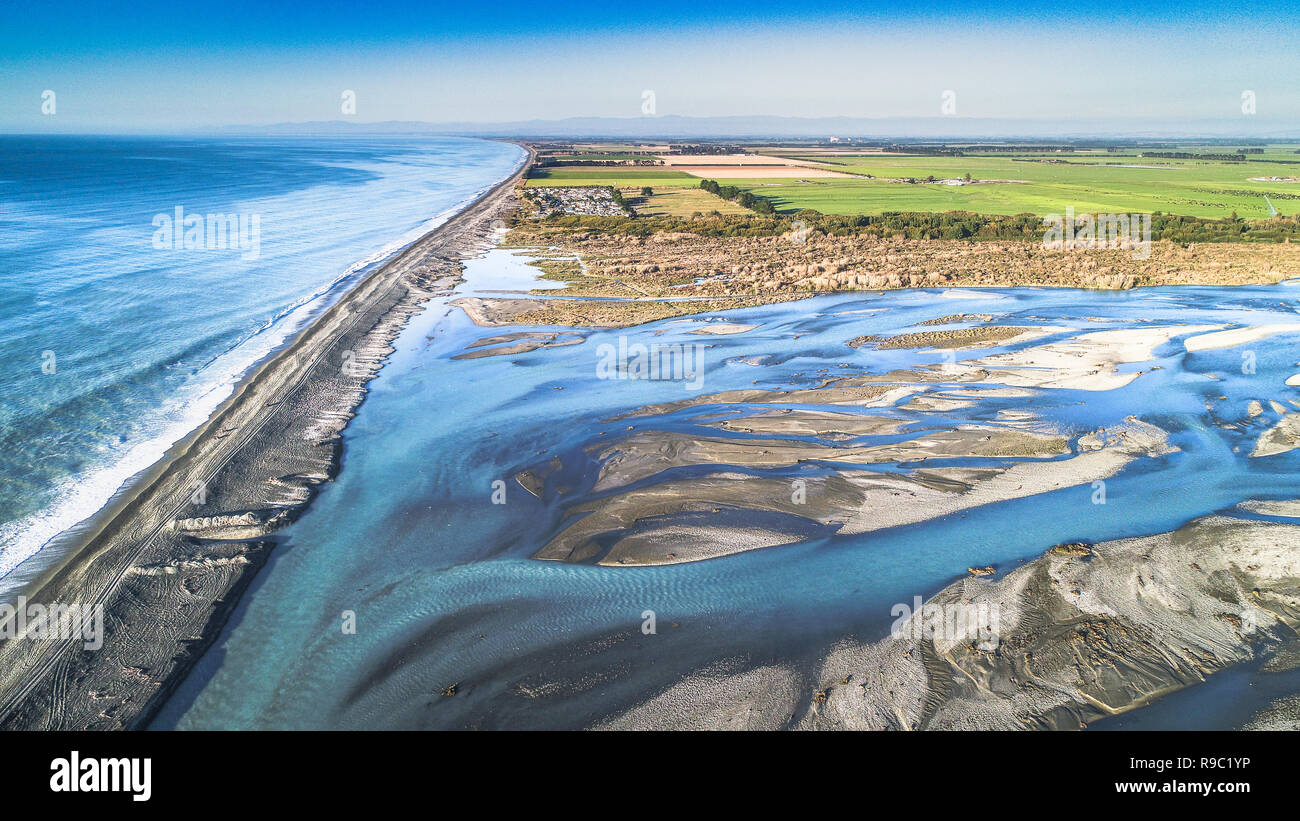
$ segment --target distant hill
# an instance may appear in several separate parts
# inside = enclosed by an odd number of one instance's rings
[[[592,117],[488,123],[460,122],[433,123],[401,121],[367,123],[342,120],[225,128],[224,133],[307,135],[373,134],[377,135],[430,134],[533,138],[703,139],[708,138],[810,138],[927,139],[1116,137],[1161,139],[1186,138],[1300,139],[1300,123],[1251,117],[1217,120],[1175,122],[1156,120],[1107,120],[1077,121],[944,117],[912,118],[866,118],[844,117],[806,118],[774,116],[716,117],[689,117],[672,115],[657,117]]]

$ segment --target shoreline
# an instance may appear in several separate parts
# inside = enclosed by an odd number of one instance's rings
[[[343,431],[391,350],[390,343],[430,298],[449,292],[461,279],[463,256],[486,244],[494,219],[517,206],[515,188],[536,153],[522,144],[527,153],[515,170],[435,228],[375,267],[285,344],[253,366],[206,421],[177,442],[86,522],[70,532],[62,555],[22,585],[22,594],[42,602],[104,607],[103,647],[92,654],[73,642],[40,639],[0,642],[0,729],[102,729],[144,726],[215,638],[275,543],[266,536],[301,515],[317,487],[337,474]]]
[[[80,601],[75,597],[44,594],[95,593],[106,609],[107,636],[101,653],[83,653],[78,646],[28,641],[0,644],[0,728],[135,728],[147,726],[218,636],[277,541],[269,535],[304,513],[318,486],[337,475],[342,433],[392,349],[391,342],[433,296],[447,296],[462,279],[463,256],[482,247],[490,222],[513,205],[515,186],[535,155],[530,154],[511,175],[487,190],[442,224],[362,274],[339,298],[283,344],[252,366],[212,415],[115,494],[108,504],[69,536],[70,547],[22,588],[46,603]],[[534,311],[547,303],[592,305],[590,297],[536,299],[524,294],[508,297],[463,297],[453,300],[476,325],[536,323],[515,313],[495,323],[486,314],[523,303]],[[923,287],[916,290],[1058,289],[1078,286],[1043,283],[1025,286],[955,284]],[[840,289],[821,293],[770,293],[761,304],[796,302],[811,296],[869,294],[874,290]],[[724,299],[744,300],[745,294],[697,296],[698,314],[744,306],[711,304]],[[188,502],[196,475],[208,496],[202,503]],[[359,372],[340,372],[339,365],[351,359]],[[637,306],[663,303],[647,297],[627,302]],[[665,317],[643,317],[626,324],[639,325]],[[944,335],[953,331],[920,331],[912,336]],[[696,559],[636,562],[667,565]],[[974,327],[996,328],[990,316]],[[1223,338],[1206,332],[1207,343]]]
[[[224,411],[248,382],[281,353],[294,345],[297,339],[356,286],[475,202],[492,189],[490,185],[483,192],[453,208],[443,210],[438,216],[447,215],[443,223],[330,283],[315,298],[332,296],[332,300],[320,305],[283,339],[247,365],[244,370],[230,385],[230,392],[200,421],[166,446],[147,466],[127,476],[107,499],[95,510],[53,536],[33,554],[20,562],[0,580],[0,586],[12,579],[13,583],[0,592],[0,603],[12,604],[20,595],[28,598],[108,524],[143,489],[149,485],[194,442],[196,437],[213,418]]]

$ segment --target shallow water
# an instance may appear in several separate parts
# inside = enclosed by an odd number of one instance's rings
[[[32,568],[15,569],[61,532],[99,509],[128,477],[154,463],[167,447],[206,419],[249,366],[275,348],[332,301],[361,273],[445,219],[471,198],[508,175],[524,155],[516,145],[467,139],[223,139],[0,136],[0,361],[7,374],[0,388],[0,590],[13,589]],[[179,207],[186,216],[229,215],[242,217],[247,247],[209,247],[205,230],[197,247],[173,248],[158,232]]]
[[[1260,669],[1263,663],[1250,663],[1213,674],[1204,683],[1175,692],[1143,708],[1095,722],[1088,729],[1099,731],[1217,729],[1238,729],[1246,727],[1262,711],[1300,692],[1300,670],[1273,672]]]
[[[583,344],[473,360],[450,359],[480,337],[532,328],[479,328],[439,299],[408,327],[345,436],[343,469],[281,541],[224,632],[156,723],[184,728],[579,727],[635,704],[706,665],[780,662],[809,670],[839,638],[877,639],[887,635],[892,605],[931,595],[976,565],[995,564],[1002,573],[1056,545],[1164,532],[1244,500],[1300,498],[1296,453],[1249,459],[1257,436],[1279,418],[1266,401],[1298,398],[1284,381],[1297,371],[1297,334],[1282,334],[1235,348],[1187,354],[1177,340],[1161,347],[1132,384],[1112,391],[1041,390],[1031,398],[980,398],[975,407],[940,413],[871,408],[867,411],[916,421],[909,432],[972,422],[998,423],[998,410],[1027,410],[1072,437],[1134,416],[1168,430],[1178,452],[1135,461],[1106,483],[1106,504],[1093,504],[1093,487],[1084,485],[995,504],[909,526],[851,536],[834,535],[685,565],[628,568],[562,564],[529,559],[557,530],[571,495],[534,498],[510,478],[557,455],[578,468],[561,478],[578,492],[590,487],[595,466],[583,448],[613,440],[629,426],[739,436],[699,425],[731,406],[695,406],[658,417],[610,420],[637,407],[730,389],[813,387],[826,375],[939,365],[945,358],[935,351],[852,349],[844,342],[860,335],[892,333],[949,313],[995,314],[999,323],[1071,328],[1032,345],[1086,331],[1153,325],[1294,323],[1299,289],[1285,285],[1248,288],[1162,288],[1107,292],[1050,289],[917,291],[837,295],[725,313],[726,320],[758,327],[730,337],[690,335],[706,317],[670,320],[625,330],[586,331]],[[679,381],[597,379],[598,347],[622,337],[645,342],[707,343],[701,392]],[[469,264],[464,292],[519,285],[519,258],[501,249]],[[991,347],[956,351],[958,362],[1002,351]],[[655,612],[657,635],[641,634],[644,611]],[[1251,398],[1265,402],[1265,413],[1250,421],[1245,410]],[[506,504],[491,503],[495,480],[506,480]],[[1242,373],[1246,350],[1254,355],[1254,373]],[[961,459],[951,464],[1000,463],[1004,460]],[[355,634],[342,627],[355,614]]]

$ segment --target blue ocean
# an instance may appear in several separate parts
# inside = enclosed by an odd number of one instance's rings
[[[514,144],[453,138],[238,138],[216,139],[0,136],[0,360],[5,372],[0,399],[0,588],[11,590],[32,572],[31,558],[58,535],[99,510],[130,477],[154,463],[173,444],[205,419],[251,366],[289,338],[363,273],[446,218],[517,167],[525,152]]]

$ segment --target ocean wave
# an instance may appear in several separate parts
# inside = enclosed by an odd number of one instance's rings
[[[0,524],[0,593],[11,591],[16,584],[7,581],[17,569],[61,535],[83,523],[104,508],[135,477],[157,463],[171,447],[200,427],[229,396],[249,370],[292,338],[318,314],[336,302],[361,275],[388,260],[457,213],[494,184],[500,175],[484,166],[484,177],[492,177],[468,192],[461,190],[453,203],[430,218],[420,221],[396,238],[344,267],[333,277],[273,313],[267,320],[200,368],[174,398],[161,404],[144,437],[114,450],[108,460],[60,480],[51,493],[53,500],[40,511]]]

